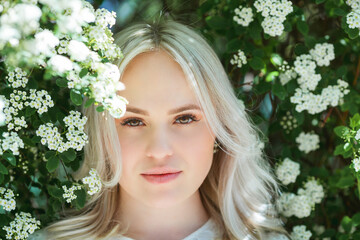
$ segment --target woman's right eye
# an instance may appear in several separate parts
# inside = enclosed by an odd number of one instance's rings
[[[136,127],[144,125],[144,123],[142,121],[138,119],[133,118],[131,119],[127,119],[122,122],[121,125],[126,126],[132,127]]]

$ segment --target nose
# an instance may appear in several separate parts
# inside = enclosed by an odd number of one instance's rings
[[[171,146],[171,138],[170,134],[166,128],[162,128],[159,127],[152,129],[151,133],[149,133],[148,143],[146,151],[146,156],[150,158],[159,159],[163,159],[169,156],[173,155],[173,150]]]

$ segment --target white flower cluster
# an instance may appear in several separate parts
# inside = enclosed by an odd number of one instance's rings
[[[352,9],[350,13],[346,15],[346,21],[349,26],[349,28],[353,28],[352,29],[356,28],[360,29],[360,2],[357,0],[347,0],[346,2]]]
[[[306,154],[319,148],[319,146],[320,140],[318,135],[317,134],[301,132],[299,136],[297,137],[295,141],[299,144],[299,150],[305,152]]]
[[[356,172],[359,172],[360,170],[360,158],[356,158],[352,160],[353,165]]]
[[[6,98],[2,95],[0,95],[0,126],[2,126],[6,124],[6,116],[4,112],[4,110],[6,102]]]
[[[232,19],[240,25],[241,25],[245,27],[249,26],[249,25],[253,20],[253,13],[251,8],[248,8],[240,6],[234,10],[235,14],[236,15]]]
[[[316,203],[320,203],[324,196],[324,191],[322,185],[318,184],[316,180],[313,179],[308,181],[304,184],[304,188],[300,188],[297,195],[293,193],[283,193],[277,201],[276,205],[278,209],[279,213],[280,213],[286,217],[297,216],[295,217],[301,218],[308,217],[310,214]]]
[[[15,70],[10,72],[6,78],[9,82],[11,84],[12,88],[26,87],[27,81],[28,83],[28,78],[26,77],[27,73],[21,69],[19,68],[15,68]]]
[[[238,65],[236,66],[240,68],[244,65],[247,64],[247,59],[243,51],[239,50],[238,49],[238,53],[233,55],[233,57],[230,61],[231,64],[234,65]]]
[[[53,107],[54,103],[51,98],[47,91],[41,90],[30,89],[30,94],[31,95],[27,96],[27,92],[18,90],[14,90],[10,95],[10,99],[9,100],[3,97],[1,97],[5,102],[3,113],[5,114],[5,122],[7,125],[8,131],[13,130],[18,131],[22,128],[26,128],[28,126],[25,120],[25,116],[17,117],[19,110],[23,110],[24,106],[29,106],[36,109],[39,114],[41,114],[48,111],[48,108]]]
[[[289,82],[291,80],[296,78],[297,76],[297,74],[295,70],[294,71],[294,67],[290,67],[287,61],[284,60],[282,65],[279,68],[280,71],[282,71],[279,75],[280,82],[283,86]]]
[[[285,116],[282,117],[280,121],[280,124],[287,134],[289,134],[291,130],[292,130],[298,126],[296,118],[293,117],[289,111],[287,111]]]
[[[8,43],[13,46],[19,46],[19,41],[22,37],[32,33],[36,31],[39,27],[39,21],[42,14],[41,10],[38,6],[31,4],[23,3],[19,3],[8,9],[8,11],[1,15],[0,20],[0,50]]]
[[[120,75],[116,66],[110,63],[104,63],[104,57],[111,61],[122,57],[122,53],[119,47],[113,43],[113,35],[109,28],[115,24],[116,14],[105,9],[94,9],[90,3],[80,0],[57,0],[39,0],[21,4],[9,5],[7,11],[0,18],[0,50],[12,46],[17,48],[11,50],[5,59],[5,63],[10,66],[19,66],[19,64],[26,64],[32,67],[39,66],[54,70],[51,74],[58,74],[67,79],[69,88],[83,89],[89,98],[94,98],[97,103],[101,103],[115,118],[121,117],[125,112],[127,102],[125,98],[119,97],[116,93],[125,88],[119,80]],[[40,28],[39,18],[43,15],[50,14],[54,21],[56,31]],[[10,72],[9,82],[15,87],[23,86],[27,83],[27,78],[12,77]],[[89,74],[79,76],[82,69],[88,70]],[[68,77],[69,72],[73,73]],[[38,2],[41,4],[39,8]]]
[[[305,225],[297,225],[299,226],[294,226],[291,235],[291,239],[294,240],[309,240],[312,235],[311,231],[307,231]]]
[[[325,43],[321,44],[317,43],[314,48],[309,51],[309,52],[311,56],[316,62],[318,66],[329,66],[331,61],[335,59],[334,46],[333,44]]]
[[[300,164],[291,160],[292,159],[286,158],[285,158],[283,162],[276,168],[275,172],[278,178],[284,185],[288,185],[289,183],[293,183],[295,182],[297,177],[300,173]]]
[[[318,183],[318,181],[314,179],[310,179],[304,184],[304,188],[302,188],[298,189],[298,195],[299,195],[307,196],[308,197],[311,204],[313,207],[316,203],[320,203],[324,197],[324,190],[322,185]]]
[[[355,138],[356,140],[360,140],[360,128],[356,133]]]
[[[41,222],[32,217],[30,213],[20,212],[20,214],[16,213],[15,214],[15,218],[11,223],[10,221],[10,226],[4,226],[3,229],[7,232],[6,237],[6,239],[27,239],[31,233],[32,234],[37,229],[39,229]]]
[[[7,150],[11,150],[14,156],[15,155],[19,155],[19,150],[20,148],[24,148],[24,143],[21,138],[20,138],[16,132],[4,132],[2,135],[3,139],[0,139],[0,155],[1,155]]]
[[[6,211],[8,211],[15,210],[16,204],[14,197],[14,194],[12,190],[10,189],[6,189],[2,187],[0,187],[0,206]]]
[[[339,78],[337,81],[338,84],[333,86],[329,86],[321,90],[321,94],[315,94],[307,90],[299,88],[295,89],[295,94],[290,98],[290,102],[297,104],[295,108],[296,111],[301,112],[306,109],[310,114],[316,114],[326,110],[328,106],[334,107],[343,103],[343,97],[351,91],[348,88],[349,84]]]
[[[314,90],[321,79],[321,75],[315,73],[316,65],[316,64],[311,55],[307,54],[303,54],[299,56],[295,60],[294,64],[295,70],[299,75],[300,76],[297,80],[299,84],[302,89]]]
[[[58,128],[51,123],[44,124],[39,126],[38,130],[36,132],[37,136],[41,136],[41,142],[44,146],[46,143],[50,150],[55,150],[59,152],[63,152],[71,148],[76,149],[74,150],[80,151],[85,145],[88,141],[88,136],[84,132],[84,126],[87,120],[87,117],[80,118],[81,114],[75,111],[70,111],[70,115],[64,118],[64,121],[67,128],[66,137],[68,141],[63,143],[63,139],[58,131]]]
[[[264,32],[272,36],[279,36],[283,33],[284,29],[283,21],[284,22],[287,15],[293,11],[293,9],[291,1],[285,0],[256,0],[254,5],[257,10],[257,12],[261,12],[264,19],[261,25],[263,26]]]
[[[88,23],[94,22],[95,18],[94,14],[91,8],[87,4],[84,8],[85,1],[77,0],[68,1],[66,0],[59,0],[55,1],[51,0],[39,0],[39,2],[45,5],[56,15],[58,28],[61,33],[69,34],[73,33],[82,34],[83,30],[82,26]]]
[[[82,180],[83,183],[88,185],[89,189],[87,192],[90,195],[92,195],[96,193],[100,192],[102,184],[101,180],[98,174],[95,169],[92,168],[89,172],[90,176],[86,177],[85,176]]]
[[[44,90],[40,90],[30,89],[30,94],[28,98],[31,101],[25,102],[25,106],[29,106],[36,109],[39,114],[41,114],[48,111],[48,108],[50,108],[54,106],[54,102],[52,101],[51,97],[48,93],[48,92]]]
[[[62,195],[64,199],[65,199],[67,203],[69,203],[73,200],[77,198],[77,197],[74,193],[75,190],[80,190],[81,188],[82,187],[78,185],[74,185],[69,188],[67,188],[64,184],[62,187],[64,191],[64,194]]]

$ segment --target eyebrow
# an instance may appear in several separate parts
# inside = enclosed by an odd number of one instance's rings
[[[170,115],[174,114],[188,110],[200,110],[201,112],[201,108],[197,105],[193,104],[188,104],[171,110],[167,113]],[[148,111],[134,107],[130,106],[127,106],[126,108],[126,112],[130,112],[143,115],[149,116],[149,115]]]

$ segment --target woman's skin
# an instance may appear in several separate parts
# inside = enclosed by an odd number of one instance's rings
[[[135,239],[156,240],[177,240],[182,239],[198,229],[210,218],[202,203],[198,189],[206,177],[211,167],[213,155],[214,137],[207,124],[205,117],[196,100],[195,95],[186,81],[185,76],[179,64],[172,57],[162,50],[139,54],[129,63],[122,76],[121,80],[127,88],[119,93],[129,101],[125,115],[120,119],[115,120],[122,152],[122,176],[120,180],[120,205],[119,218],[122,223],[129,224],[129,232],[125,235]],[[181,172],[176,179],[164,183],[152,183],[145,179],[142,174],[161,167],[168,167]]]

